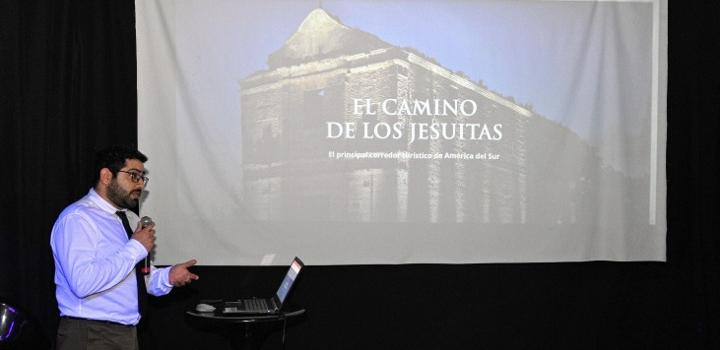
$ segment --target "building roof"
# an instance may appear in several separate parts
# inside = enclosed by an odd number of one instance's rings
[[[270,55],[268,59],[268,65],[272,68],[286,66],[327,57],[354,54],[392,46],[372,34],[353,28],[347,27],[336,18],[329,14],[321,8],[317,8],[309,13],[297,30],[284,44],[281,48]]]

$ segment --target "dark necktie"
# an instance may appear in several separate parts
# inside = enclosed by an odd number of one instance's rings
[[[143,275],[141,272],[141,268],[143,267],[145,261],[140,261],[135,267],[135,273],[137,281],[138,295],[138,312],[142,317],[147,300],[147,296],[145,283]],[[122,222],[124,228],[129,239],[132,236],[133,232],[130,226],[126,213],[123,211],[117,211],[116,213],[120,218]]]

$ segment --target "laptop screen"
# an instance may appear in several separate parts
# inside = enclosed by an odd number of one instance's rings
[[[287,296],[300,271],[304,265],[301,260],[296,257],[293,261],[276,293],[276,296],[280,302],[282,304]]]

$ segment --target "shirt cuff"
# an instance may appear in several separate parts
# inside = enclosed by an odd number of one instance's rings
[[[173,288],[169,280],[169,274],[172,266],[161,268],[157,268],[153,266],[152,269],[148,291],[151,295],[160,296],[168,294]]]
[[[130,239],[127,243],[126,246],[134,259],[135,264],[136,264],[143,260],[148,254],[148,252],[144,246],[138,241],[134,239]]]

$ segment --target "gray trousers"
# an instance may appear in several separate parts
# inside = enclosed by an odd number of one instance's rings
[[[57,333],[56,350],[138,350],[137,329],[133,326],[126,326],[107,322],[61,317]]]

